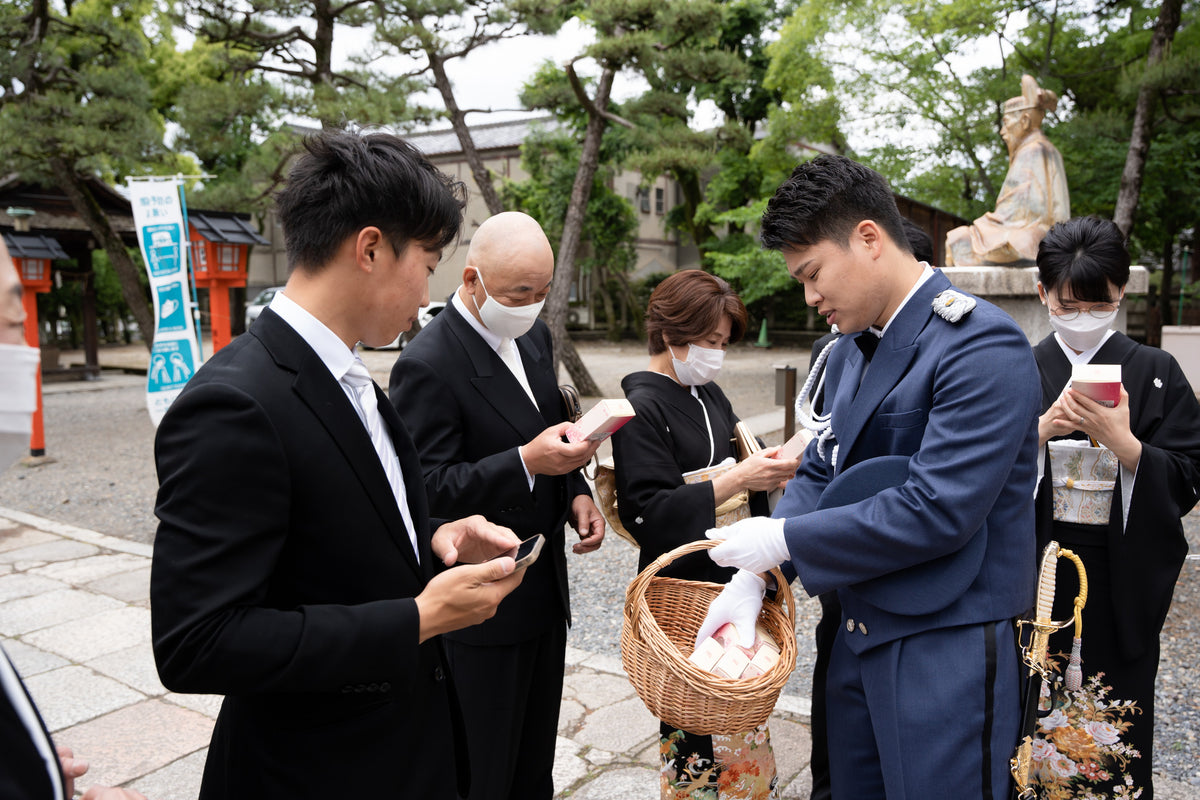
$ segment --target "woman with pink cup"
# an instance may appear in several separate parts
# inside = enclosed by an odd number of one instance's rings
[[[1089,216],[1056,224],[1041,242],[1038,253],[1039,293],[1055,332],[1034,347],[1042,383],[1044,409],[1038,427],[1044,465],[1037,495],[1039,549],[1053,539],[1077,553],[1086,567],[1089,587],[1084,611],[1083,668],[1086,677],[1103,673],[1102,683],[1112,687],[1109,698],[1135,701],[1141,712],[1119,738],[1138,753],[1124,767],[1146,800],[1153,798],[1152,761],[1155,680],[1159,662],[1159,637],[1188,547],[1180,520],[1195,505],[1200,487],[1200,404],[1177,362],[1167,352],[1140,344],[1111,329],[1129,277],[1130,257],[1119,229],[1110,221]],[[1077,586],[1074,570],[1060,570],[1053,619],[1070,619]],[[1070,652],[1072,635],[1070,626],[1051,637],[1050,652]]]

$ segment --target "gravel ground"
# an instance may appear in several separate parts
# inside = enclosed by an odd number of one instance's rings
[[[143,378],[108,372],[95,383],[48,384],[45,399],[46,452],[55,460],[35,468],[13,467],[0,474],[0,505],[142,542],[154,541],[153,503],[157,485],[152,456],[154,430],[145,411]],[[1200,685],[1200,561],[1187,561],[1177,586],[1174,602],[1162,636],[1162,655],[1157,691],[1156,768],[1164,776],[1200,790],[1200,697],[1194,688]],[[568,643],[583,650],[618,656],[624,588],[636,571],[636,551],[613,534],[598,552],[581,557],[568,552],[575,621]],[[760,349],[741,344],[729,353],[720,383],[742,418],[778,410],[781,428],[783,411],[774,405],[774,365],[786,363],[804,370],[809,362],[807,349]],[[619,381],[624,374],[645,367],[645,347],[635,344],[585,343],[579,350],[606,396],[621,396]],[[815,598],[797,597],[798,666],[785,691],[805,695],[811,691],[812,632],[821,612]],[[377,380],[385,384],[395,352],[368,352],[363,356]],[[1194,511],[1184,522],[1192,552],[1200,554],[1200,511]],[[780,431],[758,431],[770,444],[780,441]],[[119,360],[121,355],[104,353],[102,364]],[[135,350],[127,355],[134,362],[145,355]]]

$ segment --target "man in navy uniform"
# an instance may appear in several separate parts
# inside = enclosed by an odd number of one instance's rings
[[[912,256],[890,188],[880,175],[844,157],[822,156],[798,167],[769,202],[761,227],[764,246],[782,252],[790,274],[804,287],[806,300],[845,334],[829,355],[825,387],[826,409],[832,411],[829,434],[813,440],[772,519],[753,518],[708,534],[727,541],[708,552],[717,563],[758,572],[787,562],[810,596],[836,590],[843,610],[826,682],[831,780],[834,798],[1004,797],[1009,788],[1008,764],[1018,737],[1021,680],[1012,619],[1032,606],[1035,574],[1033,492],[1036,475],[1039,382],[1029,343],[1013,320],[994,306],[953,289],[947,278]],[[709,613],[718,616],[745,598],[721,597]]]

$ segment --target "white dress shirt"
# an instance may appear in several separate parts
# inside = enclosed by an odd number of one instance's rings
[[[282,292],[277,292],[268,307],[286,322],[313,349],[342,389],[345,395],[369,433],[371,426],[365,418],[355,389],[344,380],[346,374],[358,359],[354,351],[348,348],[342,340],[322,322]],[[415,528],[407,501],[403,478],[389,481],[415,554],[419,557]],[[385,452],[379,453],[382,467],[385,457],[397,462],[395,473],[402,476],[391,436],[382,436],[382,446]],[[380,418],[377,423],[387,430]]]

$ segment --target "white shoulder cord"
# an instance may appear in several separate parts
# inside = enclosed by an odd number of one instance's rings
[[[794,411],[796,421],[816,436],[818,455],[825,460],[825,443],[835,437],[831,428],[831,403],[826,402],[827,412],[818,415],[804,409],[805,403],[820,392],[824,383],[824,365],[830,351],[839,339],[835,338],[822,349],[807,376],[804,385],[796,398]],[[835,442],[832,450],[830,464],[835,470],[837,465],[838,446]],[[834,333],[839,332],[834,325]]]
[[[710,457],[707,466],[711,467],[715,458],[715,444],[710,419],[705,405],[703,401],[699,396],[698,392],[695,386],[690,387],[692,396],[698,401],[701,406],[704,416],[710,444]]]

